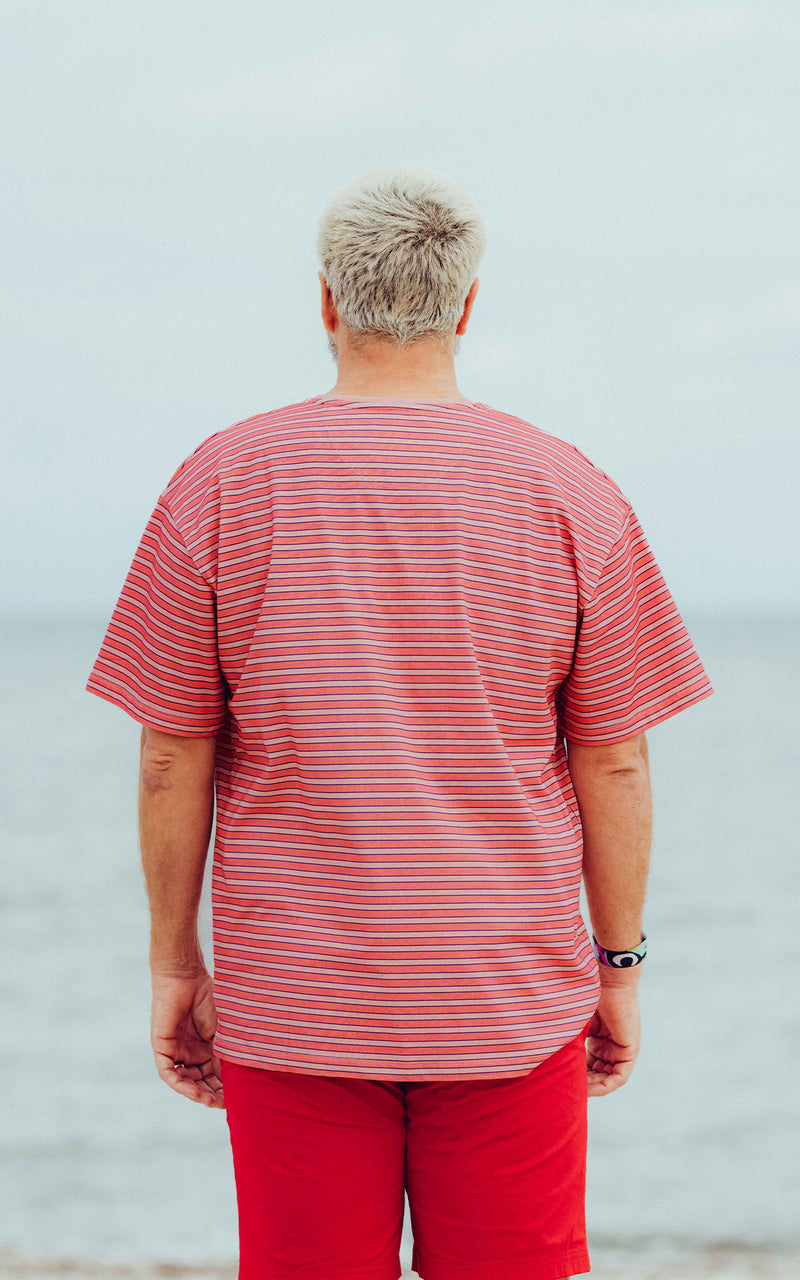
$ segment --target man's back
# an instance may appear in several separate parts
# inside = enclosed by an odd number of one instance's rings
[[[316,396],[237,423],[202,442],[168,482],[151,517],[87,687],[169,734],[216,734],[217,817],[213,872],[216,1048],[226,1059],[285,1070],[405,1080],[485,1079],[525,1074],[575,1036],[598,1004],[597,964],[579,909],[583,832],[563,742],[613,742],[636,734],[713,691],[629,504],[615,483],[575,447],[518,418],[477,402],[408,400]]]

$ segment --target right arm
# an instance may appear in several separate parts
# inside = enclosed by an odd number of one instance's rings
[[[591,745],[567,740],[568,765],[580,812],[583,835],[583,878],[592,929],[600,947],[622,951],[638,945],[642,935],[642,922],[652,834],[652,805],[647,744],[643,733],[621,741]],[[641,1045],[638,994],[641,965],[619,970],[599,964],[601,994],[587,1037],[590,1096],[601,1096],[626,1083]]]

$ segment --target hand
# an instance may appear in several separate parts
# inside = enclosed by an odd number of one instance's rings
[[[213,997],[213,983],[211,975],[203,968],[195,973],[187,976],[153,970],[152,977],[151,1043],[159,1076],[175,1091],[192,1100],[210,1107],[225,1108],[219,1060],[212,1051],[217,1024],[217,1015]]]
[[[588,1096],[604,1096],[625,1084],[631,1074],[640,1046],[640,1018],[637,984],[620,979],[618,984],[610,977],[603,983],[597,1008],[590,1022],[586,1040]]]

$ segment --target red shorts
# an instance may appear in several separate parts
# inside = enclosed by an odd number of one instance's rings
[[[401,1271],[400,1248],[406,1192],[414,1240],[411,1267],[425,1280],[555,1280],[590,1271],[585,1222],[587,1091],[585,1043],[588,1023],[578,1036],[523,1077],[485,1080],[399,1082],[271,1070],[220,1060],[238,1201],[240,1256],[239,1280],[398,1280]]]

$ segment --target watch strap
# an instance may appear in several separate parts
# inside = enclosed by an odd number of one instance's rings
[[[641,942],[635,947],[627,950],[612,950],[601,947],[597,942],[596,938],[592,934],[592,944],[599,963],[610,967],[625,968],[640,964],[645,958],[647,951],[646,935],[642,934]]]

